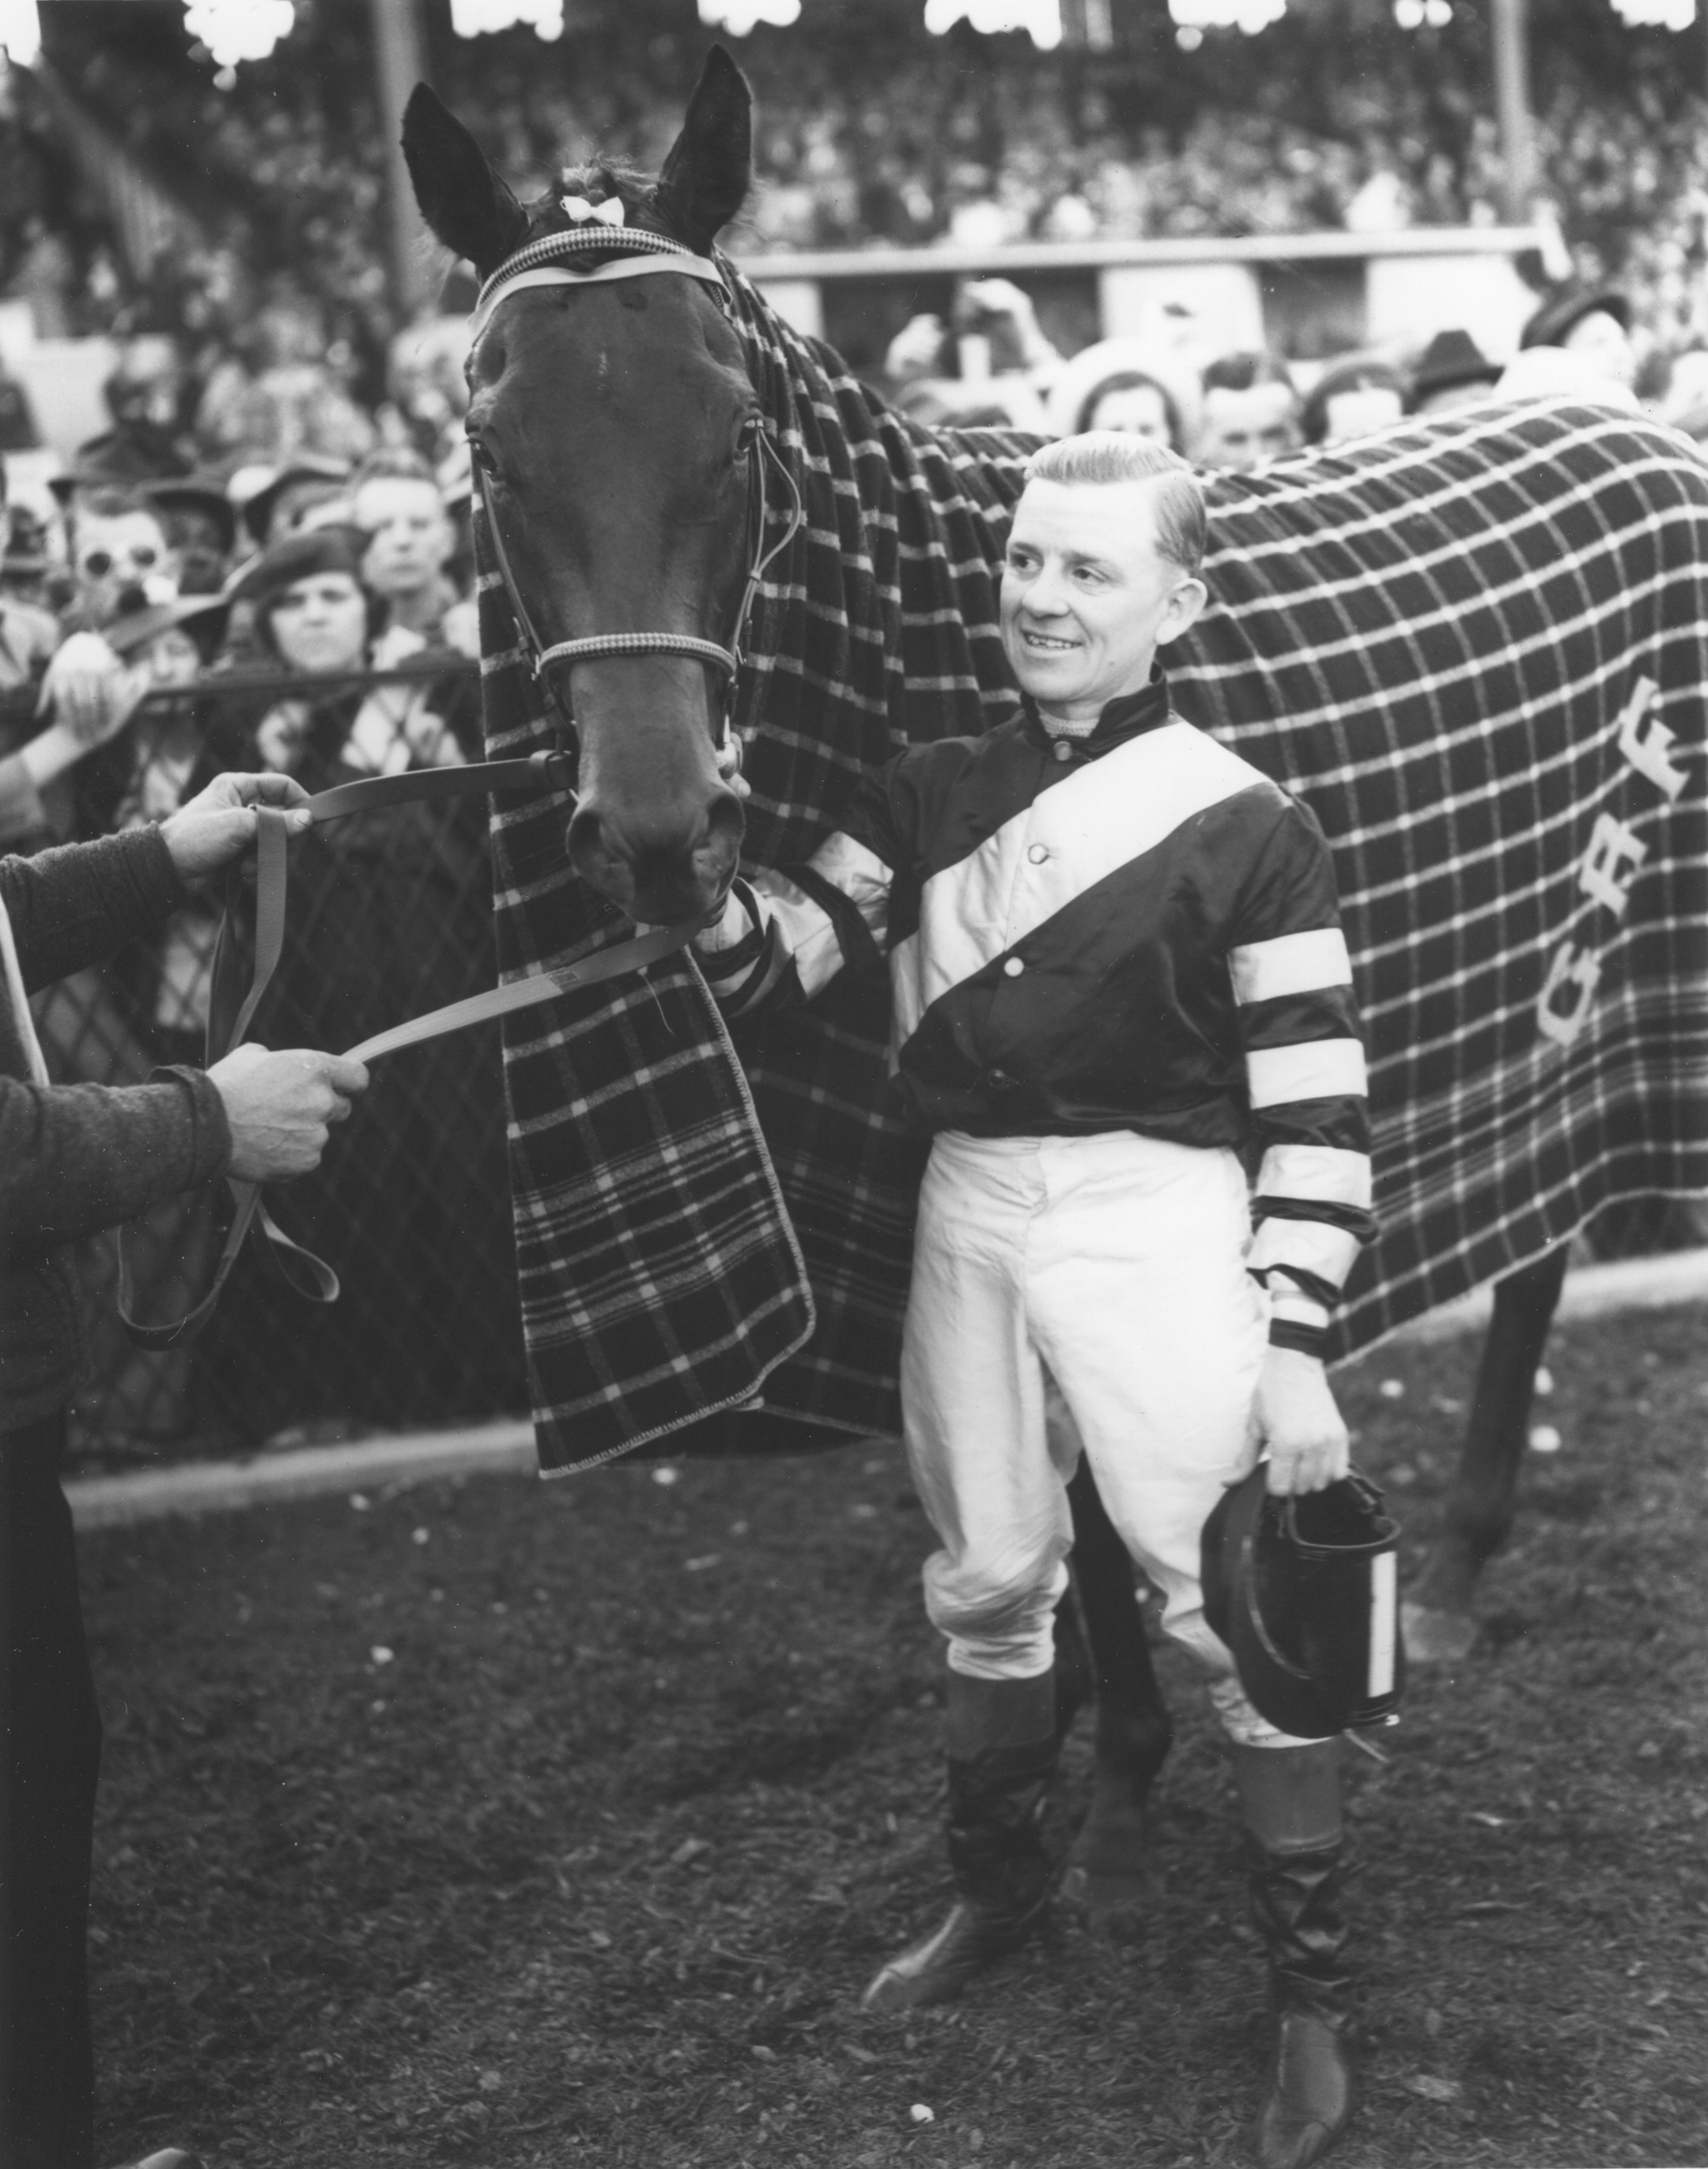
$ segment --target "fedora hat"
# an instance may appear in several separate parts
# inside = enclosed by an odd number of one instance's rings
[[[1495,384],[1502,375],[1502,365],[1488,359],[1469,333],[1459,328],[1437,332],[1420,357],[1413,378],[1413,397],[1420,400],[1442,391],[1474,383]]]
[[[217,524],[222,552],[228,556],[235,543],[237,514],[226,488],[218,477],[201,472],[140,484],[139,494],[166,513],[179,509],[204,512]]]

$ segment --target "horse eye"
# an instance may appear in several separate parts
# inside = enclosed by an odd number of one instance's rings
[[[750,413],[743,420],[739,429],[736,442],[737,455],[744,456],[750,451],[757,440],[762,424],[761,417],[756,413]]]

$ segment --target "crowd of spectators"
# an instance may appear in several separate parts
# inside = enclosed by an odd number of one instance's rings
[[[1119,0],[1114,50],[1040,54],[1026,37],[926,36],[916,0],[811,0],[796,31],[761,30],[739,46],[758,93],[757,189],[734,242],[749,251],[916,243],[1289,233],[1342,226],[1492,223],[1503,216],[1504,172],[1488,96],[1488,55],[1473,9],[1438,34],[1397,30],[1390,0],[1300,0],[1259,37],[1212,31],[1188,54],[1172,41],[1161,1]],[[67,214],[76,188],[46,186],[57,108],[21,87],[0,209],[0,278],[66,330],[107,330],[122,309],[142,326],[226,347],[242,365],[224,405],[233,429],[256,378],[286,401],[307,338],[373,402],[388,338],[384,146],[360,11],[307,6],[272,59],[220,80],[160,32],[80,34],[69,11],[55,11],[47,48],[88,113],[184,204],[189,233],[140,280],[99,232],[99,205]],[[1708,253],[1708,132],[1679,39],[1620,32],[1611,7],[1539,0],[1533,14],[1540,175],[1581,278],[1620,283],[1666,344],[1706,333],[1701,275]],[[429,6],[430,59],[440,88],[514,181],[537,187],[565,160],[596,151],[655,171],[674,134],[703,46],[665,0],[579,0],[551,50],[525,30],[476,40],[452,38]]]
[[[184,441],[163,395],[122,368],[109,393],[114,421],[56,481],[49,517],[9,518],[0,589],[0,850],[27,853],[166,818],[222,770],[280,771],[316,792],[346,781],[482,758],[465,464],[442,482],[413,444],[386,444],[366,413],[359,461],[299,449],[275,464],[247,456],[279,444],[276,433],[232,445],[220,406],[202,437]],[[262,1436],[287,1427],[517,1406],[522,1397],[503,1159],[501,1084],[493,1046],[470,1040],[381,1080],[382,1119],[338,1143],[291,1202],[296,1235],[336,1260],[345,1298],[292,1335],[288,1362],[270,1362],[266,1292],[240,1279],[206,1340],[168,1358],[125,1359],[109,1326],[96,1356],[107,1401],[124,1404],[121,1427],[137,1433]],[[316,830],[293,846],[288,951],[254,1029],[265,1042],[343,1049],[387,1023],[458,998],[494,978],[482,801],[354,817]],[[114,968],[78,974],[38,1000],[38,1027],[56,1082],[138,1082],[157,1064],[202,1059],[219,914],[214,904],[194,903]],[[189,1200],[156,1213],[134,1246],[136,1297],[152,1322],[188,1309],[211,1262],[208,1220]]]

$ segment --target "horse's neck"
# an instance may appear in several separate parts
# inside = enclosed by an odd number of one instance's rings
[[[1010,709],[1016,697],[996,635],[996,584],[1009,514],[1023,483],[1023,464],[1034,440],[1006,432],[930,431],[908,421],[844,368],[832,351],[785,325],[753,288],[742,290],[757,351],[761,400],[792,462],[807,506],[809,530],[788,577],[819,614],[840,612],[855,645],[888,657],[886,696],[892,733],[910,739],[981,729]],[[775,621],[774,637],[785,651],[808,638],[804,600]],[[859,508],[859,541],[849,534],[850,501]],[[836,535],[840,547],[814,546]]]

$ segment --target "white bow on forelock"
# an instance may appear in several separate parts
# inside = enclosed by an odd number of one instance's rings
[[[613,227],[622,226],[626,221],[624,206],[621,199],[613,195],[595,205],[583,197],[566,195],[560,199],[561,208],[572,221],[579,225],[595,221]]]

